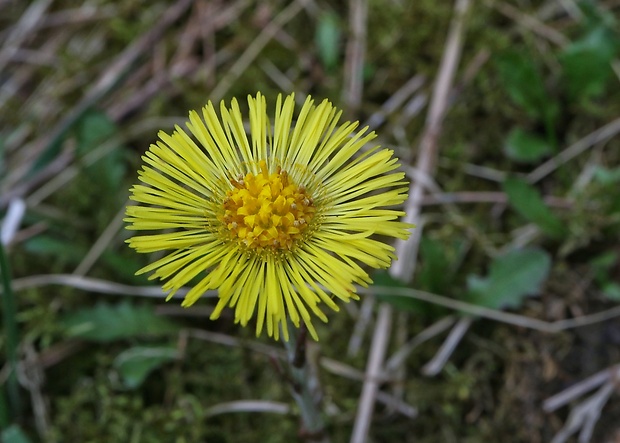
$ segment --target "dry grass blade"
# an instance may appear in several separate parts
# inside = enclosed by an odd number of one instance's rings
[[[372,114],[364,124],[364,126],[368,126],[373,129],[376,129],[384,123],[387,117],[395,112],[408,101],[412,94],[419,90],[425,84],[426,78],[422,75],[419,74],[414,76],[397,90],[390,98],[383,103],[380,110]]]
[[[448,100],[463,43],[464,21],[470,2],[466,0],[458,0],[455,4],[455,16],[449,32],[437,80],[435,84],[427,118],[425,129],[420,142],[418,159],[416,169],[423,174],[432,176],[437,157],[438,145],[438,138],[440,134],[442,123],[449,105]],[[400,240],[395,243],[396,254],[399,258],[390,269],[390,274],[394,277],[403,281],[409,281],[413,278],[421,229],[413,229],[411,237],[406,241]],[[415,224],[419,218],[421,202],[424,192],[424,186],[417,181],[412,181],[409,194],[409,199],[405,208],[406,215],[403,221]]]
[[[605,383],[607,383],[615,377],[620,375],[620,366],[617,365],[599,372],[577,383],[545,400],[543,404],[543,409],[547,412],[552,412],[562,407],[577,398]]]
[[[356,292],[367,295],[380,294],[412,298],[445,307],[453,310],[507,324],[548,333],[554,333],[603,322],[620,316],[620,305],[600,312],[571,319],[549,322],[503,311],[495,310],[423,291],[407,288],[400,288],[375,286],[371,289],[359,287]],[[13,280],[13,291],[18,291],[51,285],[60,285],[96,293],[115,295],[123,295],[163,299],[167,295],[157,286],[135,286],[121,284],[105,280],[68,274],[50,274],[48,275],[35,275]],[[190,288],[180,288],[173,298],[182,298]],[[217,297],[217,290],[209,290],[202,297]]]
[[[100,100],[120,83],[125,73],[131,68],[132,64],[150,48],[163,36],[165,29],[175,23],[187,10],[194,0],[180,0],[168,9],[155,26],[131,44],[119,55],[99,77],[74,108],[68,112],[49,135],[45,135],[33,143],[35,153],[40,154],[56,144],[84,113],[88,109]],[[8,200],[16,196],[22,196],[30,189],[37,184],[38,180],[30,180],[11,190],[0,199],[0,206],[5,205]],[[30,169],[23,169],[20,176],[7,179],[8,183],[16,183],[24,180],[24,176]],[[69,162],[70,156],[62,155],[58,158],[63,160],[59,167],[61,171]],[[32,161],[36,160],[37,156],[33,156]]]
[[[205,6],[209,11],[202,11],[204,3],[196,3],[197,8],[203,12],[196,15],[192,29],[197,28],[190,37],[202,40],[202,44],[206,48],[203,62],[188,52],[194,51],[194,46],[192,40],[180,45],[176,54],[170,62],[169,67],[151,68],[145,78],[145,74],[140,75],[136,74],[133,79],[128,80],[136,90],[131,95],[119,94],[118,99],[113,101],[109,107],[108,114],[113,120],[118,121],[137,111],[152,99],[162,93],[162,90],[169,88],[175,80],[192,76],[203,70],[207,83],[215,83],[215,71],[218,66],[228,61],[233,55],[215,51],[215,38],[207,39],[207,30],[211,33],[221,30],[235,21],[248,5],[248,0],[239,0],[234,3],[217,8],[214,4],[210,3]]]
[[[435,193],[432,195],[427,195],[422,198],[421,206],[435,205],[456,204],[479,203],[485,203],[504,204],[508,203],[508,198],[506,194],[502,192],[475,192],[462,191],[451,193]],[[568,199],[551,196],[545,196],[544,201],[548,206],[553,207],[568,209],[572,206],[572,202]]]
[[[575,433],[579,431],[578,443],[586,443],[590,442],[594,427],[600,416],[603,408],[616,388],[615,383],[606,383],[593,395],[573,408],[565,425],[560,432],[557,433],[551,441],[551,443],[564,443]]]
[[[539,166],[527,175],[527,180],[531,183],[536,183],[554,171],[562,165],[588,149],[602,142],[606,142],[620,133],[620,118],[618,118],[587,135],[570,146],[554,157]]]
[[[361,106],[363,91],[363,72],[366,49],[367,24],[368,6],[367,0],[349,0],[349,20],[351,35],[347,45],[345,64],[345,84],[344,88],[345,100],[350,112],[354,112]]]
[[[383,294],[394,296],[407,297],[431,303],[474,316],[485,318],[503,323],[549,333],[556,333],[565,330],[572,329],[606,321],[620,316],[620,305],[597,313],[574,318],[549,322],[503,311],[496,310],[427,292],[408,288],[382,287],[376,286],[370,289],[360,287],[357,292],[368,294]]]
[[[385,365],[385,370],[387,374],[397,370],[399,367],[403,366],[406,360],[409,356],[418,346],[443,332],[454,325],[456,319],[452,316],[447,316],[433,324],[419,333],[403,346],[388,359]]]
[[[256,58],[265,45],[270,41],[283,26],[297,15],[302,10],[302,4],[300,0],[295,0],[280,12],[262,31],[239,57],[223,78],[215,87],[210,95],[213,102],[217,101],[221,99],[232,85]]]
[[[350,356],[355,356],[361,348],[364,338],[365,332],[371,329],[369,326],[372,321],[374,307],[376,303],[374,297],[368,297],[363,299],[361,307],[358,314],[356,322],[349,340],[349,343],[347,349],[347,354]]]
[[[380,306],[371,344],[362,392],[350,441],[352,443],[362,443],[366,441],[371,423],[371,418],[373,413],[374,405],[378,391],[379,381],[382,374],[382,368],[389,338],[391,322],[391,306],[382,303]]]
[[[21,17],[18,23],[14,26],[4,44],[0,50],[0,72],[5,72],[7,64],[10,60],[18,51],[24,41],[32,34],[34,30],[40,22],[46,11],[51,4],[53,0],[41,0],[33,2]]]
[[[15,291],[52,285],[58,285],[65,286],[96,293],[115,295],[126,295],[162,299],[166,298],[166,294],[158,286],[135,286],[127,285],[105,280],[68,274],[50,274],[48,275],[36,275],[15,279],[13,282]],[[176,293],[174,298],[182,298],[187,292],[188,288],[182,288]],[[203,295],[206,297],[217,297],[217,291],[208,291]]]
[[[123,204],[121,208],[96,241],[83,259],[73,273],[74,275],[83,276],[90,270],[97,260],[117,235],[119,230],[123,227],[123,219],[128,201]]]
[[[545,38],[559,46],[564,46],[570,42],[563,34],[548,26],[535,17],[522,12],[513,5],[503,2],[493,2],[494,7],[503,14],[520,24],[525,29],[530,30]]]
[[[422,373],[427,376],[434,376],[439,374],[469,328],[473,320],[471,317],[462,317],[452,329],[450,333],[434,357],[422,367]]]

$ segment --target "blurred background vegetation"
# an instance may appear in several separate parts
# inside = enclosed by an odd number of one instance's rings
[[[224,99],[263,92],[271,110],[278,92],[331,99],[347,116],[377,129],[380,144],[393,148],[412,177],[447,39],[457,14],[452,1],[416,0],[285,1],[219,0],[89,0],[0,0],[0,216],[10,273],[4,265],[3,311],[2,434],[4,442],[289,442],[299,440],[299,418],[282,371],[280,346],[234,325],[230,314],[215,323],[207,319],[214,302],[209,296],[187,311],[176,300],[165,304],[158,288],[133,273],[150,260],[126,248],[122,217],[141,156],[159,132],[183,123],[189,110]],[[618,0],[480,0],[468,2],[462,23],[455,78],[446,92],[445,118],[436,139],[437,158],[422,201],[422,234],[415,277],[409,286],[375,273],[380,288],[375,295],[397,309],[386,358],[397,368],[381,387],[383,398],[375,407],[368,442],[528,442],[565,441],[588,441],[620,442],[620,400],[608,386],[620,377],[620,241],[620,45]],[[374,322],[374,298],[368,295],[319,327],[320,343],[310,348],[323,395],[322,401],[332,442],[348,441],[355,420]],[[435,371],[427,370],[447,336],[456,338],[454,349]],[[555,406],[544,401],[575,383],[584,390]],[[442,296],[443,305],[413,299],[416,289]],[[489,309],[479,316],[459,317],[465,309],[451,300]],[[571,406],[583,406],[593,417],[578,411],[569,418]],[[460,323],[466,325],[460,333],[447,330]],[[581,400],[594,388],[593,401]]]

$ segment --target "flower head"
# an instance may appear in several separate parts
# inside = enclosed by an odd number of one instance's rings
[[[135,236],[127,242],[139,252],[171,251],[137,273],[153,272],[150,278],[165,280],[163,288],[170,296],[196,278],[182,305],[191,306],[209,289],[219,289],[219,301],[210,318],[216,319],[227,305],[235,309],[235,320],[244,326],[256,315],[256,335],[266,326],[268,334],[278,340],[281,330],[288,341],[287,317],[297,328],[303,320],[314,340],[319,340],[311,321],[312,314],[327,322],[321,304],[338,311],[337,299],[347,302],[357,298],[354,284],[365,286],[372,282],[362,265],[385,269],[395,257],[392,247],[371,237],[375,235],[406,238],[411,226],[396,220],[403,213],[388,207],[404,203],[407,190],[404,174],[394,170],[399,166],[391,150],[377,148],[361,151],[376,135],[365,128],[357,131],[358,122],[338,124],[341,114],[327,99],[317,106],[309,97],[294,120],[295,96],[278,97],[273,123],[268,118],[265,98],[260,94],[249,98],[249,138],[237,100],[233,99],[229,109],[221,101],[219,117],[211,101],[202,110],[202,117],[195,111],[190,112],[187,128],[194,139],[178,125],[172,135],[160,131],[158,140],[142,157],[146,164],[139,173],[141,184],[133,186],[131,199],[139,203],[127,208],[128,229],[140,231],[163,230],[167,232]]]

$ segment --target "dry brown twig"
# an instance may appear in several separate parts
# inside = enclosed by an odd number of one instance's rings
[[[580,317],[550,322],[508,312],[496,310],[435,294],[410,288],[403,288],[375,286],[371,288],[358,287],[356,292],[366,295],[380,294],[410,298],[442,306],[455,311],[507,324],[547,333],[556,333],[567,330],[594,324],[620,317],[620,306]],[[138,286],[126,285],[99,279],[68,274],[44,274],[20,278],[13,280],[13,288],[16,292],[31,288],[53,285],[65,286],[96,293],[115,295],[124,295],[164,299],[167,295],[157,286]],[[183,287],[175,294],[174,298],[183,298],[190,288]],[[207,298],[217,298],[217,291],[209,290],[203,296]]]
[[[349,356],[353,356],[357,355],[362,346],[364,338],[365,332],[371,330],[370,326],[373,320],[373,313],[375,302],[373,297],[365,297],[362,301],[349,341],[347,349],[347,353]]]
[[[33,163],[45,149],[60,140],[63,134],[82,116],[84,112],[112,90],[121,80],[123,76],[131,67],[135,61],[158,41],[163,36],[165,29],[175,23],[187,10],[194,0],[181,0],[169,7],[158,22],[148,31],[138,38],[121,53],[116,58],[98,78],[74,108],[66,113],[65,117],[58,123],[52,131],[44,135],[30,144],[29,153]],[[25,181],[24,176],[30,168],[30,164],[24,164],[24,168],[14,172],[7,178],[7,183],[22,183],[4,194],[0,200],[0,206],[5,205],[8,201],[16,196],[23,196],[38,184],[31,181]],[[65,159],[64,167],[69,164],[71,157]]]
[[[8,63],[13,56],[19,49],[24,41],[33,34],[34,29],[38,26],[44,16],[46,11],[51,4],[53,0],[40,0],[36,2],[33,2],[23,14],[18,22],[11,31],[0,50],[0,72],[4,72]]]
[[[389,358],[389,359],[385,364],[385,370],[386,374],[389,374],[403,366],[409,355],[420,345],[430,339],[443,332],[454,325],[455,321],[454,316],[446,316],[422,331],[414,337]]]
[[[235,63],[230,67],[227,73],[214,88],[210,95],[212,101],[216,102],[221,99],[232,85],[250,65],[254,61],[261,51],[282,27],[296,16],[302,10],[302,0],[295,0],[284,8],[279,14],[278,13],[237,59]]]
[[[86,275],[99,258],[105,251],[108,246],[114,241],[124,224],[123,220],[128,202],[130,201],[126,201],[104,230],[99,237],[93,244],[74,271],[73,275],[81,276]]]
[[[432,176],[437,157],[439,135],[448,105],[448,100],[462,48],[465,17],[470,5],[470,0],[456,0],[454,8],[455,13],[451,24],[433,93],[425,128],[419,147],[419,155],[416,169],[427,175]],[[350,443],[362,443],[366,441],[378,388],[377,378],[382,371],[383,359],[389,336],[393,309],[387,303],[380,306],[366,370],[366,380],[363,387],[352,435]],[[393,263],[390,273],[393,277],[405,281],[410,281],[413,275],[421,233],[421,227],[413,230],[409,240],[396,242],[396,254],[400,260]],[[404,221],[410,223],[419,223],[421,202],[424,187],[419,181],[413,181],[410,188],[409,199],[405,206],[406,215]]]
[[[348,40],[345,59],[344,88],[345,100],[349,112],[353,113],[357,111],[361,105],[363,93],[363,72],[366,50],[367,25],[368,5],[367,0],[349,0],[349,7],[350,38]]]
[[[414,76],[410,79],[396,91],[384,103],[379,110],[373,113],[363,125],[364,126],[368,126],[372,129],[376,129],[383,124],[388,117],[393,114],[407,102],[413,94],[423,87],[426,81],[425,76],[419,74]]]
[[[124,133],[120,133],[98,145],[81,158],[80,166],[74,165],[66,166],[52,178],[39,188],[30,194],[26,199],[27,207],[33,207],[39,204],[79,175],[81,169],[92,165],[104,157],[115,148],[119,144],[131,138],[144,135],[146,133],[150,134],[154,131],[163,127],[172,127],[176,124],[183,124],[186,118],[178,117],[169,117],[165,118],[155,117],[148,119],[144,119],[139,123],[134,125]],[[57,160],[52,161],[52,165],[62,166],[62,162]],[[2,196],[0,196],[0,207],[3,203]]]
[[[514,6],[505,2],[487,2],[504,15],[519,24],[521,28],[535,33],[560,47],[566,46],[569,42],[569,39],[562,34],[538,19],[537,17],[524,13]]]
[[[573,407],[564,427],[554,436],[550,443],[564,443],[574,434],[579,432],[578,443],[589,443],[596,423],[600,417],[603,408],[613,393],[617,390],[620,379],[620,365],[616,365],[591,377],[546,400],[544,404],[544,409],[549,412],[553,411],[574,398],[581,395],[590,390],[600,386],[596,392]]]
[[[421,206],[456,204],[479,203],[483,203],[504,204],[508,203],[508,196],[503,192],[465,191],[449,193],[441,192],[424,196],[421,201]],[[552,196],[545,196],[544,200],[547,206],[565,209],[570,209],[574,203],[569,199]]]
[[[118,13],[116,5],[97,6],[85,3],[78,7],[74,8],[66,9],[48,14],[41,23],[39,29],[61,27],[65,27],[69,25],[76,25],[85,24],[115,17]]]
[[[421,371],[425,376],[434,376],[439,374],[469,328],[473,321],[473,317],[463,317],[457,321],[455,325],[451,330],[448,336],[432,359],[424,365]]]
[[[277,86],[280,91],[295,91],[295,85],[294,81],[278,68],[274,63],[267,59],[260,61],[259,66],[263,71]],[[300,91],[296,93],[296,97],[304,100],[306,97],[304,93]]]
[[[543,409],[547,412],[553,412],[577,398],[598,387],[605,383],[613,381],[614,377],[620,377],[620,365],[616,365],[612,367],[605,369],[577,383],[545,400],[543,404]]]
[[[203,3],[195,3],[202,13],[196,14],[193,22],[188,24],[188,28],[184,34],[187,41],[183,42],[166,67],[154,68],[150,69],[146,64],[144,73],[137,72],[127,83],[134,82],[134,92],[129,95],[119,92],[110,103],[108,114],[113,120],[118,121],[141,107],[153,97],[161,93],[162,89],[170,87],[175,79],[193,76],[203,70],[205,79],[208,84],[215,83],[215,71],[218,66],[230,60],[233,54],[228,54],[223,51],[216,52],[213,33],[229,25],[236,20],[248,5],[248,0],[240,0],[222,6],[217,10],[214,3],[209,3],[205,7]],[[191,55],[194,45],[199,41],[206,49],[202,61]],[[210,12],[206,20],[200,21],[208,8]]]
[[[535,183],[539,181],[556,170],[560,166],[599,143],[603,143],[620,133],[620,117],[612,121],[585,136],[558,154],[539,166],[528,174],[526,178],[531,183]]]

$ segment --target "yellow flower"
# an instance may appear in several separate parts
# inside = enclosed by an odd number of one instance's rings
[[[233,99],[229,108],[220,102],[220,118],[211,101],[202,110],[202,119],[196,111],[190,112],[187,127],[195,139],[178,126],[171,136],[163,132],[142,158],[146,164],[139,173],[140,183],[131,189],[132,199],[140,204],[126,208],[128,229],[141,231],[166,230],[162,233],[135,236],[127,242],[139,252],[172,251],[137,273],[153,272],[150,278],[166,280],[162,287],[170,296],[196,278],[182,305],[191,306],[209,289],[219,289],[219,301],[210,318],[217,319],[227,305],[235,309],[235,321],[244,326],[256,315],[256,335],[260,334],[265,324],[269,335],[279,340],[280,330],[288,341],[287,317],[297,328],[302,320],[314,339],[319,340],[311,321],[311,313],[327,322],[320,305],[339,311],[335,298],[346,302],[357,297],[354,284],[365,286],[372,282],[362,265],[385,269],[395,257],[393,247],[370,237],[376,235],[407,238],[411,226],[395,220],[404,213],[387,207],[402,204],[406,197],[407,188],[403,172],[394,172],[399,165],[391,150],[375,148],[360,152],[375,136],[374,132],[367,133],[367,128],[357,131],[358,122],[338,124],[341,114],[327,99],[317,106],[308,97],[294,123],[295,95],[277,99],[273,127],[267,113],[265,98],[259,93],[254,97],[249,96],[249,138],[237,100]]]

